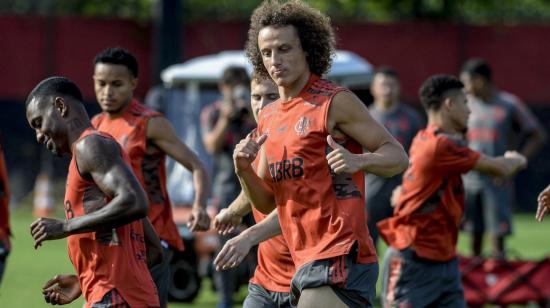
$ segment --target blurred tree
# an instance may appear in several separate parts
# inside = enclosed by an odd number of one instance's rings
[[[423,19],[432,20],[452,20],[473,23],[502,22],[550,22],[550,0],[304,0],[329,15],[334,19],[341,21],[353,21],[364,20],[382,22]],[[94,17],[112,17],[148,21],[152,19],[152,10],[155,0],[56,0],[56,15],[74,15]],[[255,7],[262,1],[260,0],[187,0],[182,3],[183,19],[187,22],[202,19],[222,19],[247,20]],[[0,14],[45,14],[47,9],[46,1],[34,0],[1,0],[0,5]]]

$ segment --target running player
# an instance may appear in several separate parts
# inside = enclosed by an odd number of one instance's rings
[[[31,232],[37,249],[44,241],[68,237],[68,253],[78,275],[80,287],[86,299],[87,307],[106,307],[118,303],[120,307],[159,307],[158,295],[153,281],[147,268],[144,235],[141,219],[147,215],[147,205],[146,196],[130,167],[128,158],[120,146],[112,137],[94,130],[82,102],[82,95],[77,86],[66,78],[52,77],[41,81],[30,93],[26,102],[26,114],[29,125],[35,130],[37,141],[45,146],[56,155],[68,154],[72,156],[68,172],[64,206],[66,217],[65,221],[49,218],[40,218],[31,224]]]
[[[241,221],[243,217],[252,211],[256,224],[228,241],[217,256],[214,262],[217,270],[222,270],[235,267],[246,257],[252,247],[259,244],[258,251],[258,264],[248,287],[249,292],[243,304],[245,308],[264,307],[290,307],[290,282],[295,271],[292,259],[284,238],[280,236],[281,232],[276,210],[267,216],[251,206],[243,192],[238,197],[227,209],[222,209],[213,222],[220,233],[226,234],[232,231]],[[251,110],[257,122],[259,111],[272,102],[279,98],[277,87],[269,77],[254,75],[251,80]],[[257,165],[258,158],[254,163]]]
[[[160,238],[164,249],[163,262],[150,270],[157,285],[162,307],[166,307],[170,282],[170,264],[174,250],[183,250],[183,243],[173,220],[171,205],[166,188],[165,158],[167,154],[192,172],[196,191],[191,220],[190,231],[202,231],[210,228],[210,219],[205,210],[209,191],[209,181],[204,167],[196,155],[184,144],[179,140],[172,126],[165,117],[141,104],[133,98],[133,91],[137,85],[138,63],[133,55],[121,48],[108,48],[97,55],[94,60],[94,87],[97,100],[103,112],[93,118],[92,123],[97,130],[111,134],[122,145],[130,157],[133,169],[143,185],[148,197],[150,210],[148,217]]]
[[[475,170],[495,176],[504,177],[511,176],[526,166],[526,157],[516,152],[506,152],[504,156],[493,158],[472,150],[468,146],[464,136],[467,128],[468,117],[470,113],[462,84],[457,78],[447,75],[436,75],[427,79],[420,88],[420,99],[428,117],[428,126],[419,132],[413,141],[410,151],[410,166],[404,175],[400,194],[392,217],[382,221],[378,225],[381,236],[389,246],[384,259],[382,299],[383,307],[465,307],[464,297],[456,255],[456,246],[459,228],[464,208],[464,191],[461,175],[471,170]]]
[[[364,171],[384,176],[392,176],[403,171],[407,165],[407,157],[401,145],[379,124],[371,117],[364,104],[348,90],[321,78],[329,69],[335,44],[334,34],[328,17],[298,1],[284,3],[265,1],[253,12],[246,49],[247,54],[257,72],[273,79],[278,87],[281,98],[263,109],[259,116],[259,139],[247,138],[237,145],[234,154],[235,168],[247,197],[258,210],[269,214],[276,206],[283,235],[287,243],[297,270],[291,282],[292,304],[304,307],[372,306],[378,272],[377,256],[368,232],[364,202]],[[263,143],[263,149],[258,174],[250,167]],[[260,179],[270,177],[270,185]],[[361,153],[364,146],[371,153]]]

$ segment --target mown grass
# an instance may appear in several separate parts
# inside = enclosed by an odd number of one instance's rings
[[[48,307],[41,295],[41,287],[43,283],[56,274],[63,273],[74,273],[67,255],[65,240],[45,242],[38,250],[34,250],[29,230],[29,225],[34,219],[27,208],[12,212],[11,220],[14,236],[13,241],[13,250],[8,260],[7,268],[0,289],[0,307]],[[538,259],[550,254],[550,219],[542,223],[536,223],[532,214],[514,215],[515,234],[508,240],[508,247],[524,258]],[[170,303],[170,307],[215,307],[217,302],[217,295],[213,292],[209,281],[205,281],[200,294],[193,304]],[[468,238],[462,234],[459,240],[459,252],[468,255]],[[82,307],[83,301],[81,299],[65,307]],[[245,294],[246,290],[244,286],[236,297],[242,299]],[[386,247],[381,247],[381,254]]]

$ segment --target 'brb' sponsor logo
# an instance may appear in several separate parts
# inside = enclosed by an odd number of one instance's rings
[[[304,161],[301,157],[297,157],[289,160],[284,160],[277,162],[269,164],[269,169],[273,182],[278,182],[284,180],[297,178],[303,176],[304,172],[303,167]]]

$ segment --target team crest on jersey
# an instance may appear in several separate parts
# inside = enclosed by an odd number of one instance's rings
[[[298,136],[302,137],[306,135],[311,125],[311,121],[309,118],[302,116],[297,122],[294,127],[296,132]]]

